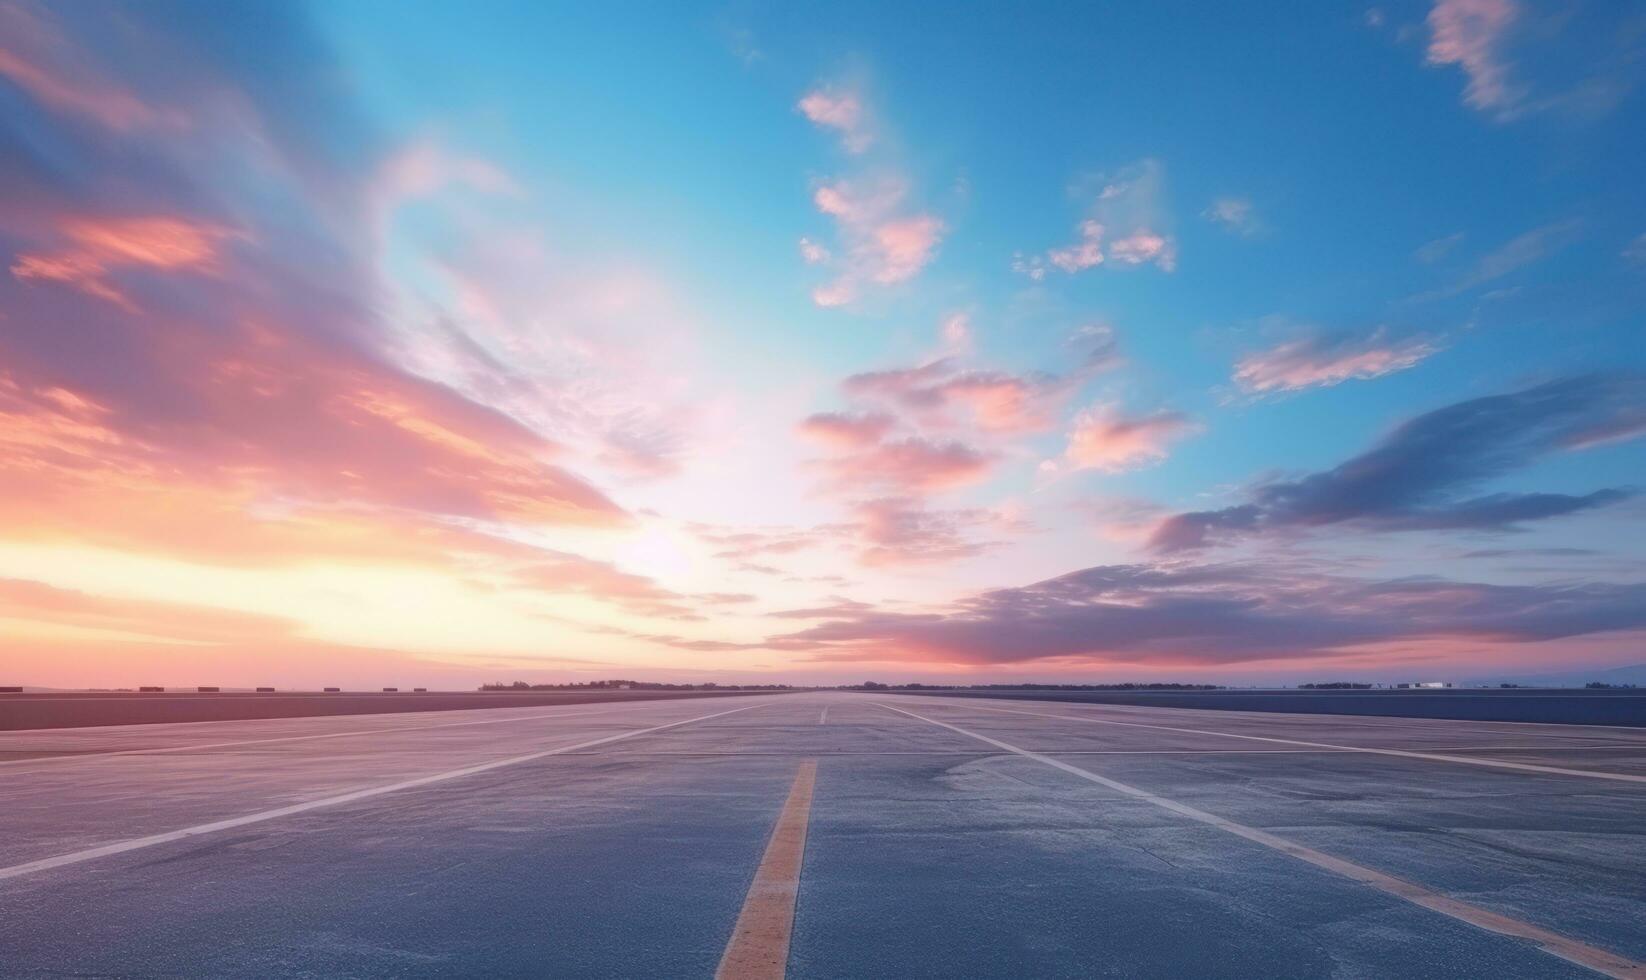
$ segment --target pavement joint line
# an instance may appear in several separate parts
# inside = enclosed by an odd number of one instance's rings
[[[192,751],[250,745],[337,738],[350,736],[383,734],[496,724],[550,718],[584,717],[618,712],[623,709],[605,709],[605,710],[520,716],[418,726],[324,733],[176,746],[95,752],[74,753],[40,758],[0,761],[0,766],[37,765],[77,762],[95,761],[108,758]],[[41,770],[32,769],[18,774],[27,774]]]
[[[11,866],[0,868],[0,880],[7,879],[239,827],[474,775],[570,752],[650,734],[765,706],[759,703],[738,708],[642,729],[632,730],[587,741],[378,786],[368,787],[322,798],[138,838],[125,840]]]
[[[1545,952],[1608,977],[1630,980],[1646,977],[1646,964],[1543,928],[1436,892],[1417,884],[1314,849],[1260,829],[1244,825],[1148,791],[966,729],[877,701],[880,707],[939,726],[1113,790],[1288,855],[1406,901],[1491,932],[1532,942]]]
[[[1260,736],[1093,718],[1084,716],[994,708],[970,705],[975,710],[1027,715],[1098,724],[1222,737],[1350,752],[1382,755],[1548,774],[1646,784],[1646,775],[1607,772],[1559,767],[1396,749],[1341,745],[1275,737]]]
[[[787,799],[779,815],[729,941],[715,975],[716,980],[781,980],[786,974],[796,901],[802,868],[817,766],[816,759],[801,762]]]

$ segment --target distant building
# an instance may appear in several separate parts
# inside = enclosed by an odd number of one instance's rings
[[[1412,686],[1416,688],[1429,689],[1437,689],[1452,688],[1454,683],[1446,681],[1425,681],[1414,683]]]

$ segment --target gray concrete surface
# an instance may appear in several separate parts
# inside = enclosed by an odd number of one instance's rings
[[[0,976],[711,976],[801,760],[817,759],[818,771],[788,970],[794,977],[1323,976],[1569,977],[1594,975],[1527,942],[1488,931],[1056,767],[1067,765],[1639,962],[1646,951],[1646,731],[1569,726],[1319,716],[834,693],[0,733]],[[96,856],[96,849],[191,828],[204,832]]]

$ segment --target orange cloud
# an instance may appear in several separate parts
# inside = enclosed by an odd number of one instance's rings
[[[129,312],[136,312],[136,305],[107,279],[109,274],[124,267],[215,274],[220,241],[241,236],[229,229],[173,217],[77,219],[64,220],[57,231],[70,243],[59,250],[21,254],[9,270],[20,280],[46,280],[62,282],[117,305]]]
[[[87,629],[193,642],[244,640],[250,638],[265,640],[290,634],[298,628],[295,620],[184,603],[114,598],[59,588],[40,582],[15,579],[0,579],[0,617]]]

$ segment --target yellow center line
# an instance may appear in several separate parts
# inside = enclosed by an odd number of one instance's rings
[[[781,811],[716,974],[716,980],[780,980],[785,976],[817,765],[815,759],[801,763],[785,805]]]

